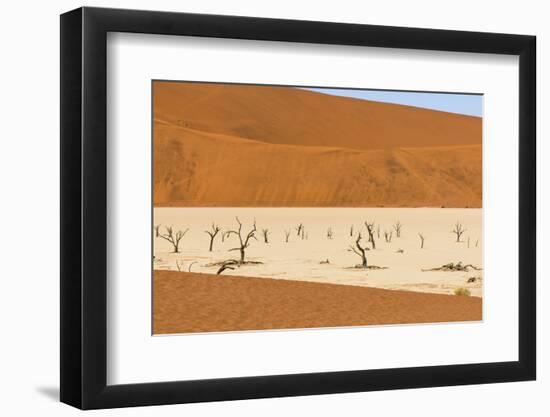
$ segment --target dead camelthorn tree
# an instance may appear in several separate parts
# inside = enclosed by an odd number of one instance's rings
[[[352,224],[350,227],[350,237],[353,237],[354,227]]]
[[[348,251],[352,252],[361,257],[361,262],[362,260],[361,267],[363,268],[367,268],[367,262],[366,251],[370,250],[369,249],[368,247],[362,247],[360,242],[362,238],[361,233],[358,233],[358,235],[354,245],[350,245]]]
[[[188,231],[189,229],[184,230],[186,231],[178,231],[174,233],[173,227],[171,226],[167,226],[166,229],[166,233],[164,234],[159,234],[159,238],[160,237],[170,242],[173,246],[173,252],[175,253],[179,253],[179,244],[181,240],[185,235]]]
[[[284,231],[285,235],[285,243],[288,243],[289,242],[289,238],[291,233],[291,231],[292,230],[288,229]]]
[[[399,238],[401,233],[402,225],[398,220],[393,226],[394,229],[396,233],[396,237]]]
[[[391,243],[393,235],[393,231],[389,231],[389,233],[386,229],[384,232],[384,235],[386,243]]]
[[[304,228],[303,223],[300,223],[295,229],[297,232],[297,236],[303,235],[303,230]]]
[[[155,233],[155,237],[160,237],[160,229],[161,225],[159,224],[160,225],[155,225],[154,227]]]
[[[269,233],[270,235],[269,229],[262,229],[262,233],[264,241],[264,243],[268,244],[269,242]]]
[[[237,230],[229,230],[226,232],[226,236],[234,235],[238,237],[239,241],[239,246],[228,250],[231,251],[240,251],[240,256],[239,265],[242,265],[245,261],[245,250],[249,247],[250,243],[250,239],[254,239],[257,240],[255,234],[257,230],[256,225],[256,221],[254,221],[253,227],[243,238],[242,226],[243,226],[238,217],[235,218],[239,226]]]
[[[463,233],[464,233],[468,230],[466,228],[465,230],[463,226],[458,220],[455,225],[453,230],[450,232],[453,233],[456,235],[456,241],[457,243],[460,242],[460,239]]]
[[[205,233],[209,235],[210,239],[209,250],[211,253],[213,249],[213,243],[216,236],[220,231],[220,229],[218,225],[217,225],[213,222],[211,226],[211,230],[206,230]]]
[[[333,232],[331,227],[330,226],[327,230],[327,237],[328,239],[332,239],[333,237]]]
[[[423,249],[424,247],[425,236],[421,233],[418,233],[419,239],[420,237],[421,243],[420,248]]]
[[[368,223],[369,222],[365,222],[365,226],[366,226],[369,237],[369,243],[370,241],[372,245],[372,249],[376,249],[376,247],[374,235],[374,222]]]

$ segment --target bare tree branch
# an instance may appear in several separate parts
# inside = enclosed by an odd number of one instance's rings
[[[220,229],[218,225],[217,225],[213,222],[211,226],[211,231],[207,230],[204,232],[210,236],[209,252],[210,251],[211,253],[213,249],[213,243],[216,236],[220,231]]]
[[[463,233],[464,233],[467,231],[459,221],[457,221],[455,225],[453,230],[450,232],[456,235],[456,241],[457,243],[460,242],[460,239]]]
[[[230,230],[226,232],[226,236],[234,235],[239,238],[239,247],[233,248],[229,251],[238,250],[240,251],[240,258],[239,265],[242,265],[245,261],[245,250],[249,247],[250,243],[250,239],[254,239],[257,240],[255,234],[257,230],[255,219],[254,221],[253,228],[247,233],[243,240],[242,228],[243,226],[241,222],[237,216],[236,220],[239,226],[237,230]]]
[[[159,237],[164,239],[171,243],[173,246],[173,252],[178,254],[179,250],[179,244],[181,240],[185,235],[188,232],[189,228],[188,228],[184,231],[177,231],[175,234],[172,226],[167,226],[166,229],[166,233],[164,234],[160,234]]]

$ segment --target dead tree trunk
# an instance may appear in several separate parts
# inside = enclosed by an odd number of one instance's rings
[[[354,227],[352,224],[350,227],[350,237],[353,237]]]
[[[168,226],[170,227],[166,227],[166,234],[161,234],[158,236],[170,242],[173,246],[173,252],[175,253],[179,253],[179,244],[181,240],[185,235],[188,231],[189,229],[184,230],[186,231],[177,231],[175,234],[172,226]]]
[[[245,237],[243,237],[242,230],[242,224],[237,216],[236,220],[239,226],[237,230],[230,230],[226,232],[226,237],[233,234],[237,236],[239,240],[239,246],[228,250],[231,251],[239,251],[240,255],[239,265],[242,265],[245,261],[245,250],[249,247],[250,243],[250,239],[256,239],[255,234],[257,230],[256,225],[256,221],[254,221],[253,228],[247,233]]]
[[[268,229],[262,229],[262,233],[264,241],[264,243],[268,244],[269,242],[269,238],[268,240],[269,233],[270,233]]]
[[[376,249],[376,247],[374,235],[374,222],[371,223],[365,222],[365,226],[366,226],[369,237],[369,241],[370,241],[372,245],[372,249]]]
[[[304,227],[302,223],[300,223],[295,229],[297,232],[297,236],[300,237],[300,236],[303,232],[303,229]]]
[[[423,234],[419,233],[418,232],[419,239],[420,237],[421,243],[420,248],[423,249],[424,247],[425,236]]]
[[[327,237],[330,241],[333,237],[333,233],[332,228],[329,227],[327,230]]]
[[[401,233],[402,225],[399,220],[393,225],[393,227],[396,232],[396,237],[399,238]]]
[[[466,228],[465,230],[463,226],[458,220],[455,225],[453,230],[450,232],[456,235],[456,241],[457,243],[460,242],[460,239],[463,233],[464,233],[468,230]]]
[[[220,232],[220,228],[213,222],[211,226],[211,231],[206,230],[205,233],[207,233],[210,237],[209,251],[212,252],[213,248],[213,243],[216,235]]]
[[[162,225],[158,224],[160,225],[155,225],[154,228],[155,232],[155,236],[156,238],[160,237],[160,226]]]
[[[359,256],[361,259],[361,267],[366,268],[367,268],[367,260],[366,253],[369,249],[366,247],[362,247],[360,243],[360,242],[362,238],[361,233],[358,233],[358,236],[355,242],[355,246],[351,245],[349,247],[348,251],[352,252]]]

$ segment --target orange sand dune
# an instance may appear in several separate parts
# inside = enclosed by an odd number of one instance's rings
[[[375,149],[397,147],[415,147],[481,144],[482,131],[480,118],[411,107],[335,96],[293,88],[219,84],[154,82],[153,98],[155,119],[200,131],[225,134],[269,143],[311,146],[333,146],[360,149]]]
[[[264,206],[309,207],[408,206],[481,207],[482,183],[481,145],[472,145],[359,150],[334,147],[279,145],[225,135],[208,133],[156,122],[154,137],[154,206]]]
[[[153,334],[159,334],[274,329],[308,328],[373,325],[462,321],[479,321],[482,317],[482,300],[477,297],[455,296],[388,290],[340,285],[258,278],[250,278],[169,271],[154,271]]]

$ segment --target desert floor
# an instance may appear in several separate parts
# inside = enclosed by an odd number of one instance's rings
[[[482,317],[482,300],[477,297],[454,296],[405,291],[394,291],[345,285],[324,284],[300,281],[229,276],[168,271],[154,271],[153,334],[163,334],[280,329],[289,329],[396,324],[468,321],[479,321]]]
[[[482,209],[426,208],[154,208],[154,224],[160,225],[160,232],[165,234],[165,226],[173,226],[175,230],[189,230],[180,242],[180,253],[173,253],[170,243],[161,238],[154,238],[154,269],[215,274],[220,267],[211,264],[225,260],[238,258],[239,251],[228,251],[238,245],[238,237],[231,235],[222,240],[222,232],[216,236],[212,252],[208,251],[210,237],[205,233],[214,221],[224,231],[237,229],[236,215],[243,224],[243,236],[249,231],[255,219],[257,225],[256,240],[252,239],[246,253],[246,260],[259,262],[223,272],[223,276],[251,277],[347,285],[353,288],[367,287],[428,293],[451,294],[458,288],[467,288],[474,297],[482,297],[483,270],[471,270],[467,272],[423,271],[450,263],[460,262],[482,268]],[[365,220],[380,225],[380,237],[375,233],[376,249],[367,250],[368,263],[388,269],[370,270],[353,268],[362,260],[348,249],[354,243],[358,230],[363,234],[362,245],[372,247],[367,241]],[[397,238],[394,230],[391,243],[385,242],[384,231],[392,231],[392,225],[399,220],[402,224],[401,238]],[[467,229],[458,244],[451,230],[458,219]],[[302,222],[305,227],[304,237],[298,236],[295,227]],[[263,241],[262,229],[269,229],[268,244]],[[426,239],[422,250],[418,233],[422,233]],[[290,231],[289,243],[285,243],[285,231]],[[332,240],[327,237],[328,228],[332,228]],[[349,232],[352,224],[354,228],[352,237]]]

